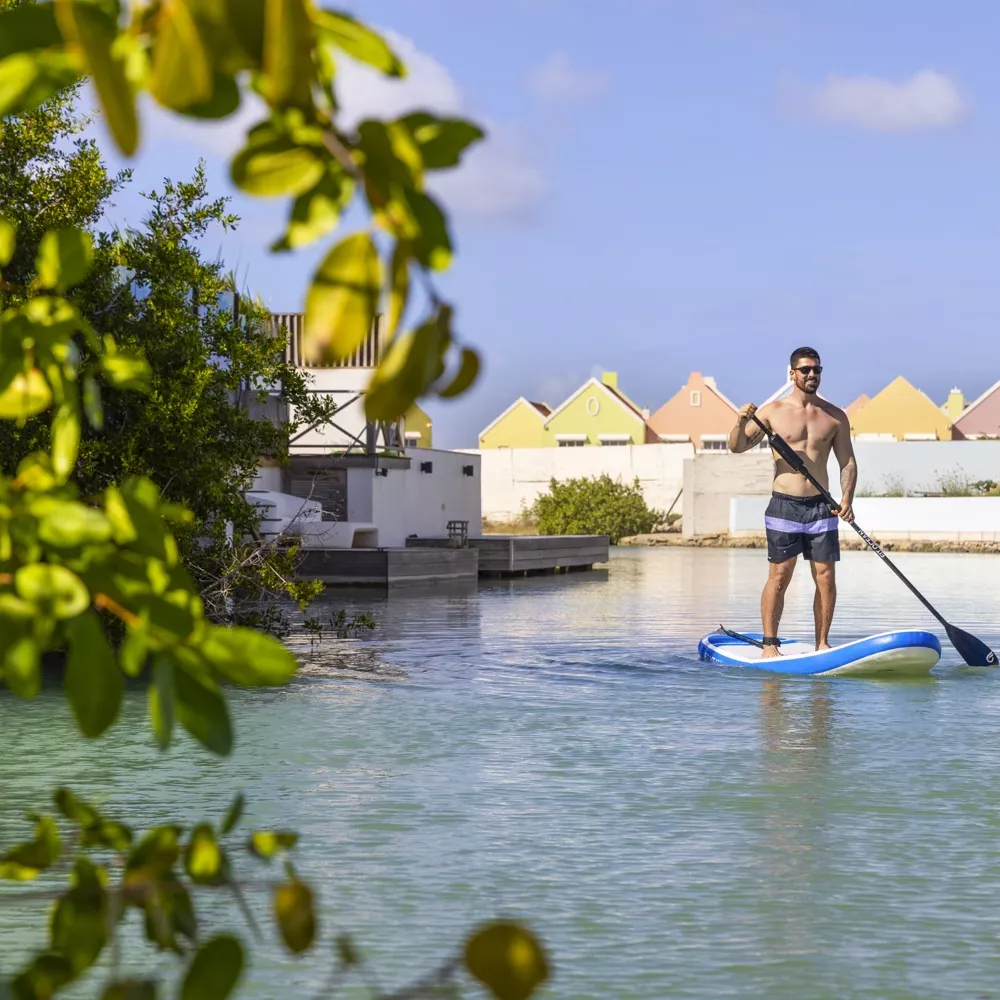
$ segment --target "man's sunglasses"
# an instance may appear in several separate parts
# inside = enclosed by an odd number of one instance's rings
[[[818,375],[822,373],[823,369],[822,365],[817,365],[813,366],[803,366],[793,369],[804,375],[808,375],[814,373]]]

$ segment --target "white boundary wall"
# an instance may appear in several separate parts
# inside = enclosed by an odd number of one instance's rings
[[[880,539],[896,539],[950,541],[1000,541],[1000,497],[943,497],[867,498],[855,499],[854,510],[857,522],[867,533]],[[729,500],[729,532],[733,535],[763,535],[765,510],[769,500],[768,496],[738,496]],[[841,535],[856,536],[852,527],[841,520],[839,526]]]
[[[693,445],[689,444],[649,444],[633,446],[552,447],[529,449],[496,449],[470,450],[467,454],[480,456],[482,463],[482,514],[492,521],[514,520],[541,494],[547,492],[551,478],[558,481],[609,474],[612,479],[631,484],[637,476],[647,502],[650,506],[666,511],[674,502],[683,486],[684,461],[694,455]],[[678,498],[673,510],[681,514],[682,500]]]

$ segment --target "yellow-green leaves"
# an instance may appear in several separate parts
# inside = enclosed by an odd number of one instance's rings
[[[60,857],[61,841],[58,828],[54,820],[48,816],[36,817],[34,837],[31,841],[9,850],[0,857],[0,879],[29,880],[36,878],[39,872],[52,866]]]
[[[38,536],[40,541],[57,549],[71,549],[86,545],[103,543],[111,538],[112,530],[110,522],[102,512],[79,502],[54,499],[50,497],[42,497],[30,504],[29,511],[38,518]]]
[[[406,128],[418,146],[424,169],[429,170],[445,169],[456,166],[460,161],[462,153],[471,145],[484,137],[485,133],[476,125],[466,120],[454,118],[440,118],[424,112],[417,112],[399,119],[399,124]]]
[[[36,640],[29,635],[19,635],[13,631],[9,617],[6,626],[8,634],[2,638],[2,657],[0,673],[7,687],[18,697],[27,698],[35,697],[39,693],[41,684],[40,663],[41,650]]]
[[[326,169],[323,153],[318,147],[300,144],[290,137],[266,128],[251,135],[246,146],[233,159],[230,170],[233,183],[246,193],[262,197],[296,196],[304,193],[319,182]]]
[[[89,271],[93,260],[93,244],[91,235],[74,227],[48,232],[43,236],[36,261],[38,287],[64,292],[80,282]]]
[[[232,729],[225,701],[215,684],[205,676],[196,678],[185,669],[177,669],[174,674],[175,690],[175,719],[185,730],[208,750],[221,756],[228,755],[232,747]]]
[[[241,975],[243,966],[243,950],[238,940],[230,936],[220,935],[209,940],[200,946],[187,971],[181,987],[180,1000],[224,1000],[233,993]]]
[[[404,315],[408,301],[410,284],[409,269],[410,248],[403,241],[398,241],[394,248],[390,266],[390,296],[388,326],[388,331],[390,338],[395,336]]]
[[[283,251],[297,249],[311,243],[332,231],[338,223],[342,212],[354,195],[354,182],[347,174],[342,172],[327,172],[316,186],[295,199],[286,234],[271,247],[272,251]]]
[[[174,721],[175,690],[174,685],[174,666],[165,654],[160,653],[153,660],[151,677],[147,693],[148,711],[156,742],[161,750],[166,748],[170,743]]]
[[[20,371],[9,381],[0,393],[0,419],[15,419],[23,421],[47,409],[52,401],[52,393],[48,383],[39,369],[33,367],[26,372]],[[4,380],[0,372],[0,381]]]
[[[53,912],[51,938],[53,951],[67,959],[74,975],[79,975],[97,960],[107,941],[108,917],[108,901],[103,882],[106,875],[86,858],[79,858],[74,867],[72,888],[59,899]]]
[[[248,628],[209,626],[199,646],[199,651],[215,670],[227,679],[244,686],[265,686],[286,684],[296,672],[298,664],[293,654],[275,638]]]
[[[134,96],[126,74],[124,60],[114,47],[118,29],[108,14],[95,4],[82,0],[53,0],[59,28],[70,49],[79,55],[94,83],[109,130],[122,153],[129,157],[135,152],[138,142],[138,125]]]
[[[149,85],[151,93],[164,106],[175,109],[185,109],[191,105],[208,101],[213,91],[213,70],[210,56],[198,28],[193,11],[187,0],[169,0],[160,6],[157,31],[153,48],[152,72]]]
[[[312,945],[316,931],[316,923],[311,889],[296,879],[276,887],[273,894],[273,910],[282,937],[289,950],[297,954],[305,951]]]
[[[454,398],[466,392],[474,383],[479,373],[480,365],[477,353],[469,348],[462,348],[460,366],[453,380],[445,387],[438,391],[438,395],[443,398]]]
[[[545,955],[535,937],[518,924],[498,922],[483,927],[473,934],[466,943],[464,956],[467,969],[475,978],[488,987],[498,1000],[527,1000],[548,977],[549,972]]]
[[[16,227],[14,223],[5,218],[0,218],[0,268],[4,267],[9,263],[13,256],[16,245]]]
[[[195,884],[208,885],[219,884],[224,871],[224,856],[210,825],[202,823],[195,827],[191,834],[185,856],[185,869],[188,875]]]
[[[244,794],[238,793],[234,799],[220,827],[220,834],[224,836],[232,831],[239,821],[242,815],[245,803]]]
[[[268,82],[267,96],[272,107],[288,107],[307,108],[311,105],[313,33],[305,0],[266,0],[265,8],[264,55],[264,71]]]
[[[69,647],[64,683],[66,694],[81,732],[90,739],[101,735],[114,723],[120,708],[123,689],[123,679],[97,614],[91,611],[68,623],[66,627]]]
[[[75,467],[80,439],[80,424],[78,412],[72,405],[65,403],[57,408],[52,422],[50,434],[50,454],[53,472],[60,482],[66,482]]]
[[[22,598],[35,604],[41,614],[61,620],[73,618],[82,613],[90,605],[90,594],[80,577],[62,565],[35,563],[20,567],[14,574],[15,592]]]
[[[282,850],[291,850],[297,842],[297,834],[287,831],[254,831],[249,838],[247,846],[253,854],[262,859],[269,860]]]
[[[53,5],[29,3],[7,10],[0,15],[0,117],[30,111],[77,79],[80,68],[76,60],[63,50],[63,41],[55,21]]]
[[[376,246],[368,233],[358,233],[343,240],[330,251],[315,274],[307,298],[304,326],[304,351],[308,357],[318,359],[329,357],[340,358],[351,354],[371,332],[381,291],[382,267]]]
[[[406,73],[405,66],[381,36],[345,13],[323,10],[313,11],[313,19],[323,40],[335,46],[355,59],[365,63],[391,77],[403,77]]]

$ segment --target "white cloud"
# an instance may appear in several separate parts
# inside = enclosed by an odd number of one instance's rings
[[[852,124],[870,131],[892,133],[938,130],[955,126],[964,119],[968,111],[966,103],[953,80],[940,72],[924,70],[901,82],[868,76],[846,77],[832,76],[807,96],[807,110],[815,117],[829,121]]]
[[[559,51],[555,53],[529,77],[529,86],[542,99],[549,102],[583,102],[593,99],[606,89],[610,82],[610,75],[604,72],[583,70],[573,66],[566,52]]]

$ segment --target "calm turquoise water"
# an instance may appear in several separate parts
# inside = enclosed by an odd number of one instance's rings
[[[301,679],[284,691],[241,693],[233,697],[239,744],[231,760],[219,763],[185,742],[161,758],[141,728],[142,697],[131,698],[126,722],[97,744],[77,739],[56,692],[27,705],[0,696],[0,833],[7,842],[19,832],[18,815],[39,801],[31,785],[63,783],[158,819],[222,814],[233,785],[247,791],[253,822],[286,824],[302,832],[299,867],[321,890],[323,929],[353,931],[385,988],[429,969],[480,919],[504,913],[528,919],[548,945],[556,972],[547,996],[565,998],[933,998],[1000,997],[1000,673],[962,668],[948,646],[934,677],[920,682],[786,679],[703,666],[695,658],[696,638],[718,625],[752,626],[766,565],[759,551],[618,549],[607,573],[407,596],[353,595],[353,607],[373,610],[381,625],[370,639],[309,652]],[[951,618],[1000,648],[1000,559],[987,556],[899,555],[899,564]],[[842,640],[891,627],[929,624],[920,606],[873,556],[845,553],[835,631]],[[312,996],[328,965],[286,960],[270,945],[257,954],[246,997]],[[9,969],[35,940],[23,930],[25,908],[0,905],[0,968]],[[809,575],[802,566],[787,603],[785,631],[811,627]],[[235,911],[221,900],[209,903],[213,916],[235,922]]]

